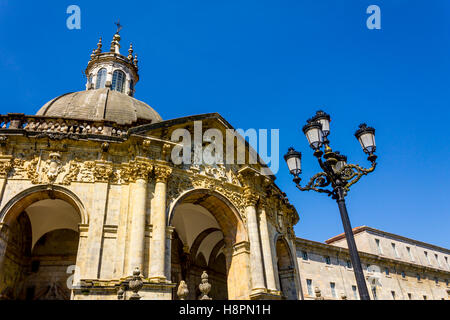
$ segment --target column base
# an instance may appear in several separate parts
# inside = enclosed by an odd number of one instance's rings
[[[166,277],[164,276],[155,276],[151,277],[147,280],[151,283],[168,283],[168,281]]]
[[[279,291],[268,290],[264,288],[265,289],[253,289],[250,295],[250,300],[280,300],[282,299],[281,295]]]

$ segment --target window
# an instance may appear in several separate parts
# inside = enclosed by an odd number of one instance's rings
[[[103,68],[99,70],[97,74],[96,89],[98,89],[105,88],[107,72],[108,71],[104,68]]]
[[[312,280],[311,279],[307,279],[307,285],[308,295],[313,296],[312,284]]]
[[[376,287],[372,287],[372,291],[373,297],[374,300],[378,300],[377,296],[377,292]]]
[[[357,286],[356,288],[356,286],[352,286],[352,289],[355,301],[356,300],[358,300]]]
[[[302,256],[303,260],[307,261],[308,259],[308,253],[306,251],[302,251]]]
[[[412,300],[412,294],[410,293],[408,293],[408,299],[411,300]]]
[[[377,249],[379,254],[382,254],[381,246],[380,245],[380,241],[379,239],[375,239],[376,245],[377,245]]]
[[[397,257],[399,257],[396,247],[395,243],[390,244],[392,245],[393,250],[395,257],[399,258]]]
[[[448,267],[449,266],[450,267],[449,263],[448,262],[448,257],[445,257],[445,261]]]
[[[389,269],[387,266],[385,269],[385,273],[388,277],[389,273]]]
[[[328,256],[326,256],[325,259],[325,261],[327,265],[331,265],[331,258]]]
[[[403,270],[401,273],[402,278],[405,278],[406,276],[405,272]]]
[[[424,300],[427,300],[427,296],[425,294],[423,297]]]
[[[426,259],[429,265],[430,264],[431,264],[428,256],[428,252],[426,251],[424,251],[424,254]]]
[[[436,285],[440,284],[439,283],[439,280],[436,276],[434,279]]]
[[[421,279],[421,278],[420,274],[417,274],[416,277],[419,282]]]
[[[335,283],[333,282],[331,282],[330,285],[332,295],[335,299],[337,296],[336,297]]]
[[[408,254],[409,257],[411,261],[414,261],[414,259],[411,252],[411,248],[410,247],[406,247]]]
[[[347,268],[351,269],[352,267],[351,261],[349,260],[347,260],[346,264],[347,262]]]
[[[113,72],[112,89],[113,90],[123,93],[124,89],[124,84],[126,76],[125,76],[124,72],[120,71],[121,70],[117,70]]]
[[[449,280],[447,279],[445,280],[446,286],[449,286]]]
[[[391,291],[391,293],[393,300],[396,300],[396,295],[395,291]]]
[[[438,254],[435,254],[435,258],[438,266],[441,267],[441,266],[440,262],[438,258]]]
[[[92,82],[93,84],[93,74],[90,74],[88,78],[88,81],[89,87],[90,89]]]

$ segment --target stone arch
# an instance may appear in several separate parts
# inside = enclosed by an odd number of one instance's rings
[[[167,222],[169,227],[171,225],[176,208],[183,203],[193,203],[201,205],[213,214],[221,228],[226,242],[231,241],[231,245],[248,240],[248,235],[246,231],[244,223],[239,212],[231,201],[227,197],[216,191],[201,188],[203,189],[194,189],[186,191],[175,200],[172,203],[168,210],[168,217]]]
[[[4,224],[8,225],[13,221],[29,206],[39,201],[50,199],[59,199],[65,201],[74,207],[79,215],[80,216],[81,224],[88,224],[89,222],[88,215],[83,204],[77,195],[71,191],[60,186],[48,185],[42,185],[38,186],[32,187],[21,192],[12,198],[0,211],[0,224]]]
[[[185,249],[191,256],[190,270],[187,283],[190,291],[195,292],[200,280],[201,271],[208,270],[211,282],[213,286],[211,293],[213,299],[248,299],[250,290],[250,268],[248,235],[242,218],[235,206],[227,197],[218,192],[200,188],[187,191],[174,200],[168,209],[168,225],[176,228],[174,233],[177,234],[179,226],[183,234]],[[189,224],[189,220],[185,220],[185,224],[181,223],[180,217],[185,213],[187,218],[192,216],[196,209],[199,215],[205,214],[203,222],[195,225]],[[178,270],[179,266],[171,263],[173,270]],[[172,280],[180,278],[172,273]],[[179,249],[181,243],[177,242],[174,245]],[[183,257],[177,257],[176,261],[182,261]],[[202,253],[200,248],[205,249],[206,255]],[[192,237],[186,236],[188,229]],[[216,238],[219,233],[221,239]],[[209,215],[211,220],[207,220]]]
[[[278,281],[283,298],[289,300],[297,300],[298,296],[296,284],[296,276],[295,259],[292,252],[291,248],[288,242],[283,235],[279,234],[275,238],[275,248],[277,260]]]

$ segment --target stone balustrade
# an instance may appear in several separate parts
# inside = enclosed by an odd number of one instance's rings
[[[122,138],[127,136],[128,127],[109,121],[98,121],[74,119],[40,116],[29,116],[22,114],[10,113],[6,115],[0,115],[0,132],[6,132],[15,130],[24,131],[32,133],[42,133],[66,135],[98,135]]]

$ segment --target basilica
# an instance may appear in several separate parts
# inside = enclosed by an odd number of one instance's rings
[[[233,127],[217,113],[186,116],[166,121],[147,104],[134,98],[139,76],[138,59],[131,44],[126,55],[121,54],[121,36],[117,31],[106,51],[101,39],[92,53],[85,72],[87,81],[85,90],[61,95],[49,101],[33,115],[10,113],[0,116],[0,300],[112,300],[133,298],[131,283],[137,276],[140,280],[139,295],[142,300],[200,299],[199,283],[210,282],[209,297],[215,300],[284,299],[359,299],[344,237],[340,235],[322,243],[296,238],[293,228],[299,221],[298,213],[277,184],[262,160],[240,164],[174,164],[171,155],[178,143],[171,140],[173,131],[183,129],[193,133],[195,122],[202,122],[202,130],[216,129],[224,133]],[[373,299],[449,299],[450,250],[367,227],[353,229]],[[253,148],[245,144],[245,159],[249,159]],[[181,284],[185,289],[180,296]]]

